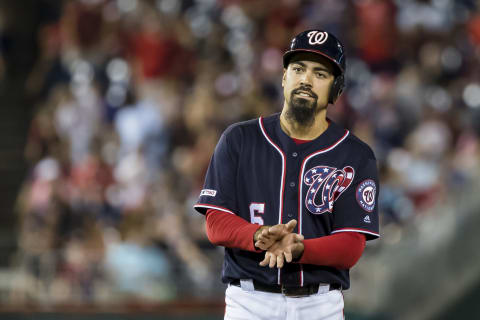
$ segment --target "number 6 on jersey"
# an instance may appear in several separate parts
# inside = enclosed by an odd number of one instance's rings
[[[251,223],[255,224],[264,225],[264,221],[262,217],[264,213],[265,205],[265,203],[258,203],[252,202],[249,207],[250,215],[251,219]]]

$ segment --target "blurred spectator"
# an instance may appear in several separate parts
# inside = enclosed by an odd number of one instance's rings
[[[355,31],[355,36],[359,50],[359,54],[361,58],[375,68],[382,66],[391,68],[394,63],[395,44],[397,43],[395,23],[395,7],[391,1],[379,0],[362,0],[360,1],[355,1],[357,22],[358,27]]]

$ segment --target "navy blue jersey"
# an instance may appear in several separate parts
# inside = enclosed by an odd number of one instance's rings
[[[281,129],[279,114],[231,125],[222,135],[217,145],[206,175],[206,179],[195,209],[203,214],[210,208],[238,215],[249,222],[264,225],[275,225],[295,219],[299,222],[294,232],[304,235],[305,239],[317,238],[340,232],[359,232],[365,234],[368,240],[379,237],[378,210],[378,177],[375,156],[370,148],[347,130],[340,127],[331,121],[327,130],[314,140],[298,145]],[[340,270],[332,267],[304,264],[288,263],[281,269],[258,266],[265,254],[237,249],[226,248],[222,277],[222,281],[227,283],[235,279],[252,279],[269,284],[283,284],[289,286],[302,286],[306,284],[321,283],[341,284],[343,289],[349,288],[349,270]]]

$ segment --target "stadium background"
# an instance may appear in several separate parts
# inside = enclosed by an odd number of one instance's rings
[[[368,244],[363,257],[352,271],[353,288],[345,293],[347,319],[456,319],[480,317],[480,254],[478,228],[480,224],[480,17],[478,0],[335,0],[313,1],[287,0],[268,1],[254,0],[82,0],[74,1],[36,0],[0,1],[0,319],[222,319],[224,286],[219,282],[223,249],[212,247],[205,238],[203,217],[192,211],[211,153],[221,132],[229,123],[281,111],[281,55],[293,35],[306,28],[324,28],[339,36],[347,47],[347,90],[328,114],[352,131],[375,149],[381,174],[381,239]]]

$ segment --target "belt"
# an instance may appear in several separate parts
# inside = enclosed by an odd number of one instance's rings
[[[313,284],[302,286],[304,287],[296,286],[271,285],[258,282],[253,279],[253,286],[254,290],[258,291],[274,293],[280,293],[286,296],[295,296],[297,297],[302,296],[306,296],[318,293],[320,287],[329,286],[328,291],[337,290],[341,289],[341,285],[335,284]],[[241,287],[240,280],[237,279],[229,283],[235,286]]]

